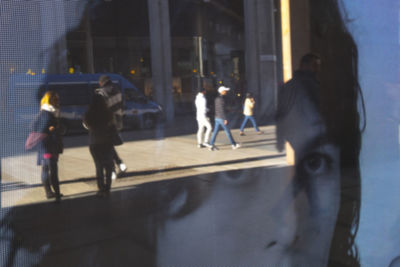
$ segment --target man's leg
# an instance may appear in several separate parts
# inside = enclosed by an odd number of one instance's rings
[[[116,151],[114,145],[112,148],[113,159],[116,165],[117,163],[118,167],[122,162],[122,161],[118,155]]]
[[[112,152],[111,150],[113,161],[118,167],[120,171],[120,174],[126,171],[127,167],[126,166],[122,161],[122,160],[118,155],[116,150],[114,146],[112,146]],[[113,163],[112,176],[112,177],[114,180],[117,176],[115,171],[115,167]]]
[[[245,115],[245,116],[240,128],[240,132],[242,135],[245,126],[249,118],[249,117]]]
[[[113,163],[112,154],[111,152],[114,147],[112,145],[106,144],[105,144],[103,148],[104,148],[103,155],[103,168],[105,171],[105,179],[104,188],[105,194],[108,194],[110,192],[112,179],[111,174],[112,176],[112,170],[114,165]]]
[[[104,191],[104,174],[103,167],[101,163],[101,156],[103,155],[99,155],[98,149],[95,145],[91,145],[90,147],[90,151],[92,155],[95,164],[96,170],[96,177],[98,188],[100,192]]]
[[[197,120],[198,127],[197,136],[197,145],[200,146],[202,145],[202,136],[204,128],[204,124],[203,124],[202,120]]]
[[[253,126],[257,132],[261,132],[260,131],[256,123],[254,116],[249,116],[250,121],[252,122]]]
[[[214,128],[211,139],[210,144],[211,146],[215,146],[214,145],[219,129],[219,127],[221,123],[221,119],[215,118]],[[223,119],[222,121],[222,126],[223,124]]]
[[[105,173],[105,179],[104,190],[107,195],[110,191],[111,187],[111,180],[112,169],[113,165],[110,163],[104,165]]]
[[[229,126],[228,126],[224,124],[222,124],[222,126],[229,140],[233,147],[234,146],[236,145],[236,143],[233,138],[231,134]]]

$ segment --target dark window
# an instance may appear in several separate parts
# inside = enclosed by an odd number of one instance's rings
[[[81,83],[77,84],[50,84],[48,89],[56,91],[59,95],[60,99],[60,105],[64,106],[73,105],[85,105],[89,104],[90,100],[90,94],[89,90],[88,85],[87,83]]]
[[[146,102],[147,100],[147,98],[139,91],[135,89],[131,88],[127,88],[126,87],[124,97],[125,95],[125,101],[143,102]]]

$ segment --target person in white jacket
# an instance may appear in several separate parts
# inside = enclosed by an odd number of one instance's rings
[[[196,110],[196,117],[198,125],[197,138],[197,147],[200,148],[209,147],[209,139],[212,129],[212,128],[209,117],[207,115],[207,101],[205,96],[206,92],[206,91],[203,87],[196,96],[195,102]],[[206,130],[204,137],[204,143],[203,141],[203,137],[204,127]]]

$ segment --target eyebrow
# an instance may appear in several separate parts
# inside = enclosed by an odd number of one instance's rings
[[[307,142],[306,143],[306,144],[302,146],[299,152],[301,152],[298,154],[304,154],[308,152],[306,151],[311,151],[316,149],[317,148],[327,144],[334,144],[334,142],[330,136],[325,132],[324,132],[317,135]]]

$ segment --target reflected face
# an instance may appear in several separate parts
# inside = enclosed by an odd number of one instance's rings
[[[326,266],[328,258],[330,245],[339,207],[340,183],[339,149],[326,138],[325,126],[320,116],[306,96],[300,94],[294,106],[278,126],[284,128],[284,135],[295,151],[296,165],[276,168],[244,170],[241,174],[231,176],[225,173],[218,174],[210,192],[199,207],[184,217],[167,220],[164,226],[158,230],[157,261],[159,266]],[[186,194],[181,194],[175,201],[184,201]]]

